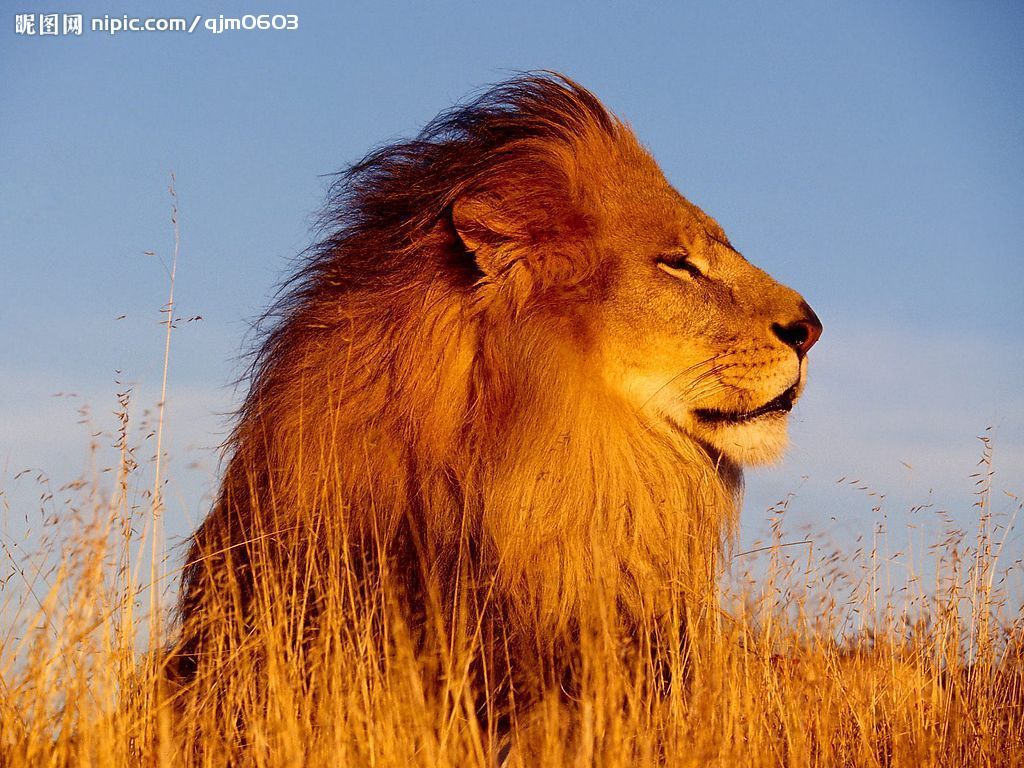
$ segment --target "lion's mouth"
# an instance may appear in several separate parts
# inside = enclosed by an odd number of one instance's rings
[[[692,413],[700,421],[712,423],[730,423],[734,424],[747,422],[769,414],[790,412],[797,398],[797,389],[798,385],[794,384],[779,396],[757,408],[749,411],[739,412],[725,411],[714,409],[697,409]]]

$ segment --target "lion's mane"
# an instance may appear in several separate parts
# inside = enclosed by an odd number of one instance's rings
[[[449,601],[469,579],[485,590],[495,618],[541,648],[578,633],[582,617],[604,605],[630,623],[658,620],[713,583],[715,551],[734,515],[740,472],[683,435],[658,428],[606,389],[569,350],[593,343],[581,315],[602,297],[602,268],[585,247],[607,194],[630,194],[582,171],[644,154],[630,130],[585,89],[558,75],[521,76],[435,118],[416,138],[379,148],[341,174],[332,188],[322,241],[309,251],[274,307],[254,360],[249,388],[227,447],[227,462],[217,502],[192,539],[181,592],[182,637],[177,656],[186,676],[218,642],[218,617],[245,616],[270,580],[297,582],[313,610],[318,569],[347,569],[360,578],[386,569],[413,584],[405,593],[411,602],[421,600],[425,583]],[[509,227],[522,235],[498,268],[481,268],[452,224],[452,206],[470,193],[478,199],[502,195]]]

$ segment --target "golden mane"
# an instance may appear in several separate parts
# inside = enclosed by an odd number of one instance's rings
[[[316,610],[316,573],[334,569],[363,578],[386,569],[405,582],[410,615],[422,609],[426,585],[448,605],[468,582],[486,593],[489,615],[524,647],[551,648],[578,634],[586,616],[613,606],[618,618],[635,627],[689,610],[689,598],[713,590],[716,550],[734,518],[741,474],[735,465],[683,434],[656,426],[604,387],[567,347],[590,343],[578,315],[601,297],[606,274],[586,246],[610,192],[593,170],[625,163],[655,168],[631,132],[588,91],[561,76],[542,74],[519,77],[437,117],[414,139],[380,148],[342,173],[332,189],[322,242],[312,249],[269,316],[274,320],[256,353],[248,392],[227,447],[229,456],[217,503],[192,540],[181,591],[182,637],[175,656],[179,677],[188,678],[214,649],[224,649],[223,622],[243,622],[267,584],[299,581],[306,611]],[[501,264],[481,263],[466,245],[496,234],[506,237],[489,251]],[[476,229],[478,208],[500,197],[502,218]]]

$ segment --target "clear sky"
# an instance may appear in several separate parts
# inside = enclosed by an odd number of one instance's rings
[[[159,309],[166,299],[165,261],[173,248],[167,173],[176,172],[182,237],[177,287],[178,315],[204,318],[181,326],[173,337],[168,405],[168,532],[181,538],[202,513],[217,470],[215,448],[227,431],[247,322],[261,311],[294,255],[310,243],[310,227],[331,174],[381,142],[412,134],[441,109],[517,69],[559,69],[592,89],[632,125],[681,192],[716,217],[745,256],[803,293],[825,323],[825,334],[811,355],[811,383],[793,418],[793,447],[781,466],[749,473],[742,539],[747,545],[764,532],[765,508],[790,492],[793,524],[813,523],[820,536],[848,543],[873,530],[878,497],[836,480],[846,477],[885,496],[881,509],[901,528],[912,505],[932,503],[973,527],[972,480],[983,430],[993,427],[997,512],[1013,506],[1002,490],[1024,493],[1024,6],[1017,2],[515,2],[451,2],[131,3],[138,17],[273,12],[298,14],[299,30],[172,33],[90,32],[90,18],[122,14],[125,8],[83,0],[67,8],[28,1],[4,4],[0,24],[0,482],[9,500],[7,536],[17,536],[39,493],[18,471],[39,466],[60,484],[87,468],[90,431],[113,430],[118,381],[132,383],[136,417],[158,400],[163,348]],[[53,11],[83,13],[86,30],[78,37],[32,37],[15,34],[15,14]],[[1010,560],[1024,554],[1024,535],[1014,534],[1007,545]],[[91,426],[76,424],[83,403],[91,408]]]

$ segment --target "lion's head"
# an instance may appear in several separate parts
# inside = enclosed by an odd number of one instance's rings
[[[453,224],[488,281],[547,318],[565,353],[583,358],[592,375],[623,396],[633,409],[668,424],[741,465],[772,461],[785,446],[787,416],[800,393],[806,376],[806,353],[820,336],[821,326],[815,314],[796,292],[779,284],[740,255],[717,222],[677,192],[627,127],[602,112],[586,91],[545,80],[521,84],[524,102],[547,111],[546,135],[510,143],[501,162],[470,182],[453,203]]]
[[[734,515],[742,465],[776,458],[784,445],[787,415],[804,383],[807,353],[822,328],[800,296],[745,261],[715,222],[676,192],[627,126],[608,112],[592,94],[563,77],[542,74],[520,77],[434,119],[416,139],[380,148],[346,171],[335,185],[322,239],[275,309],[278,320],[258,351],[251,386],[234,433],[219,501],[195,537],[183,591],[184,645],[193,656],[215,631],[198,621],[227,569],[243,575],[231,594],[263,594],[258,585],[301,555],[310,569],[309,550],[335,554],[366,541],[446,591],[470,570],[494,588],[487,602],[544,638],[572,626],[595,596],[638,621],[666,614],[681,591],[713,583],[715,550]],[[315,538],[288,544],[295,531],[316,530]]]

